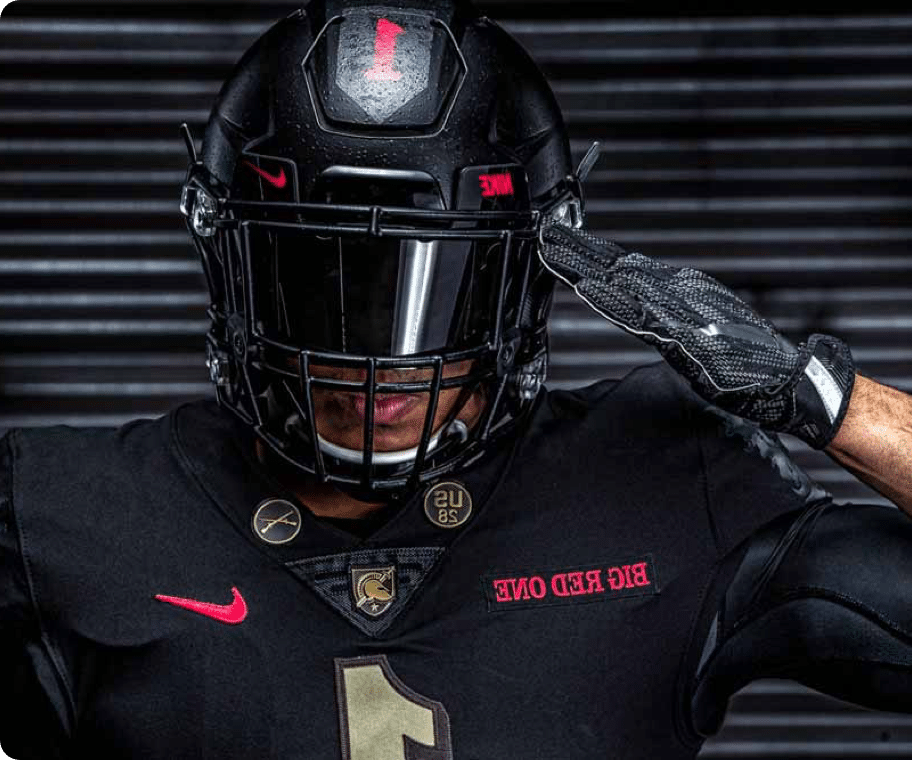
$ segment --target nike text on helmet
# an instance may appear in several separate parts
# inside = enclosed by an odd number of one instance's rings
[[[579,224],[583,202],[559,108],[543,74],[513,38],[462,0],[408,1],[391,6],[352,1],[315,0],[269,29],[242,58],[221,91],[210,118],[199,159],[194,154],[180,204],[204,268],[211,296],[208,364],[219,402],[249,425],[266,445],[299,471],[363,497],[402,498],[427,481],[453,473],[482,456],[524,419],[546,377],[548,349],[546,326],[555,282],[534,255],[542,220],[555,217]],[[418,446],[401,451],[374,451],[375,399],[379,393],[426,394],[429,404]],[[313,392],[325,388],[359,395],[365,411],[361,449],[346,449],[318,435]],[[484,394],[484,412],[471,430],[454,416],[474,393]],[[434,427],[440,392],[453,387],[461,390],[451,418]],[[444,378],[444,366],[465,361],[469,374]],[[408,382],[386,382],[393,372],[421,376]],[[357,371],[358,380],[339,379],[341,371]]]

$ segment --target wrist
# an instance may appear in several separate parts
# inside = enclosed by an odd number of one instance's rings
[[[823,450],[836,435],[846,415],[855,380],[855,366],[848,344],[836,337],[815,333],[809,337],[803,348],[807,355],[800,378],[792,392],[795,403],[795,413],[783,431],[797,436],[813,448]]]

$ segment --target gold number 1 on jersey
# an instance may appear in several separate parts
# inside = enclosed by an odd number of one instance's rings
[[[386,656],[376,656],[335,660],[336,686],[339,713],[343,760],[453,760],[449,718],[442,704],[421,695],[406,686],[394,673]]]

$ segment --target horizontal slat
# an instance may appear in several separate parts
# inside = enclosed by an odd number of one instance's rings
[[[912,179],[912,168],[903,166],[813,167],[793,167],[767,168],[760,166],[745,168],[731,168],[706,166],[698,169],[595,169],[587,178],[587,187],[604,183],[620,181],[658,183],[703,181],[720,182],[730,181],[742,184],[762,182],[792,182],[802,180],[812,180],[822,183],[843,180],[872,182],[891,179]]]
[[[569,125],[594,123],[599,124],[668,121],[682,122],[709,119],[717,121],[796,120],[815,119],[847,119],[877,121],[889,119],[902,119],[912,115],[912,107],[901,105],[866,105],[862,106],[761,106],[737,108],[687,107],[643,109],[589,109],[569,108],[564,110],[564,117]],[[26,117],[13,116],[11,120],[26,121]],[[43,115],[34,120],[44,120]]]
[[[76,382],[62,383],[46,383],[34,382],[28,383],[0,382],[0,393],[7,397],[14,398],[18,396],[35,397],[94,397],[109,398],[113,396],[120,397],[158,397],[173,398],[180,395],[195,396],[207,396],[212,390],[211,384],[206,382],[191,383],[177,382],[152,382],[80,383]]]
[[[95,21],[85,20],[74,20],[54,17],[46,19],[31,19],[5,18],[0,26],[0,43],[4,36],[13,36],[19,40],[28,35],[58,35],[68,38],[78,35],[94,35],[119,37],[130,35],[145,38],[151,35],[162,35],[171,38],[191,35],[200,36],[231,34],[242,36],[258,35],[267,28],[269,24],[232,21],[202,22],[195,21],[167,22],[148,20]]]
[[[645,61],[651,64],[657,63],[666,64],[694,61],[730,60],[734,59],[757,60],[816,58],[824,59],[845,58],[886,58],[907,59],[912,53],[912,44],[899,44],[815,45],[811,46],[794,44],[777,46],[737,46],[719,45],[667,47],[639,47],[627,49],[579,46],[564,48],[532,48],[536,60],[541,64],[558,62],[581,63],[600,63]]]
[[[179,202],[177,198],[169,202],[149,199],[127,200],[112,199],[96,200],[50,199],[14,200],[0,200],[0,214],[12,213],[17,214],[33,213],[45,215],[100,214],[131,214],[179,216]]]
[[[187,243],[188,239],[186,233],[123,230],[119,232],[46,233],[42,232],[0,233],[0,246],[89,246],[93,247],[123,245],[146,246],[156,246],[179,245]]]
[[[624,231],[625,236],[640,241],[651,241],[662,242],[673,240],[690,243],[747,241],[764,243],[781,242],[790,244],[812,242],[839,242],[910,241],[910,227],[871,227],[846,227],[772,228],[746,229],[742,227],[725,229],[689,229],[685,228],[661,230],[629,229]],[[593,234],[602,234],[608,231],[594,229]],[[801,251],[794,251],[793,256],[799,258]],[[0,234],[0,245],[4,237]]]
[[[50,80],[23,79],[19,80],[0,80],[0,93],[11,94],[32,94],[53,95],[70,94],[93,95],[130,95],[137,94],[170,96],[181,95],[214,96],[218,91],[220,83],[216,81],[177,81],[173,80],[151,81],[113,80],[104,81],[75,79],[71,80]],[[0,24],[1,31],[5,24]]]
[[[157,109],[153,108],[137,110],[117,109],[0,109],[0,124],[52,124],[61,123],[65,124],[88,123],[102,125],[124,123],[142,123],[147,124],[159,122],[166,124],[177,125],[183,122],[205,123],[210,111],[205,109],[187,110]]]
[[[18,320],[0,319],[0,335],[13,336],[26,336],[35,334],[68,336],[75,337],[89,335],[121,335],[125,336],[156,335],[176,336],[181,335],[204,335],[209,326],[208,320],[132,320],[120,319],[88,320],[75,318],[64,320],[36,319],[22,319]]]
[[[149,199],[129,200],[110,199],[100,200],[49,199],[36,200],[0,200],[0,214],[40,214],[44,215],[101,214],[131,214],[179,216],[179,203],[177,198],[170,202]]]
[[[0,170],[0,184],[21,185],[89,185],[93,184],[138,186],[163,185],[174,191],[183,182],[186,173],[181,171],[120,171],[114,170],[80,171],[37,170],[29,171],[8,171]]]
[[[876,15],[855,14],[849,15],[766,15],[761,14],[742,17],[629,19],[607,19],[592,18],[555,21],[506,21],[502,23],[511,33],[529,35],[546,35],[550,34],[575,35],[590,33],[632,35],[676,35],[719,31],[734,32],[777,32],[785,30],[803,31],[838,30],[883,30],[912,28],[912,18],[907,15],[890,14]]]
[[[176,137],[172,140],[131,140],[115,139],[105,140],[87,139],[83,140],[77,139],[0,139],[0,154],[22,155],[55,153],[60,155],[82,154],[107,155],[136,154],[142,156],[153,154],[164,154],[185,157],[186,153],[182,151],[182,146]],[[202,147],[198,143],[197,150]]]
[[[0,258],[0,275],[37,275],[44,276],[77,275],[186,275],[197,274],[202,271],[200,264],[194,260],[162,259],[143,258],[125,259],[9,259]]]
[[[151,354],[137,354],[125,351],[114,354],[100,354],[96,353],[68,354],[64,352],[23,354],[0,354],[0,369],[46,369],[103,368],[121,367],[146,370],[150,368],[202,367],[204,359],[200,353],[182,355],[177,353]]]
[[[728,95],[743,92],[768,94],[796,91],[800,93],[819,91],[836,91],[839,95],[854,91],[881,90],[887,91],[912,89],[912,76],[900,75],[881,75],[877,76],[827,76],[766,79],[761,78],[727,79],[695,79],[625,80],[619,79],[564,81],[554,82],[553,89],[557,95],[582,95],[605,94],[615,95],[648,93],[665,95],[684,94],[721,93]]]
[[[117,63],[134,65],[141,64],[166,64],[171,65],[218,64],[229,66],[237,61],[244,49],[214,50],[186,49],[178,50],[167,48],[157,50],[126,48],[88,49],[54,47],[50,49],[30,49],[24,48],[0,49],[0,63],[15,64],[42,64],[49,63],[72,64],[102,64]]]
[[[16,309],[103,308],[131,309],[141,307],[168,308],[209,306],[209,297],[202,292],[176,292],[172,291],[158,292],[76,292],[67,291],[59,292],[43,291],[36,293],[18,292],[14,293],[0,292],[0,308]]]
[[[830,135],[826,136],[792,136],[770,137],[711,137],[705,140],[687,139],[616,140],[608,139],[600,140],[602,150],[608,154],[624,152],[676,152],[699,151],[703,153],[730,152],[741,154],[757,151],[768,152],[794,151],[798,152],[813,151],[844,151],[909,149],[912,145],[912,136],[889,136],[885,135],[865,136]],[[570,142],[574,152],[580,155],[590,147],[592,141],[575,139]]]
[[[595,199],[587,203],[587,211],[592,214],[603,213],[617,214],[642,212],[675,214],[740,213],[756,214],[769,212],[795,214],[817,213],[842,215],[847,212],[864,211],[912,210],[912,196],[906,197],[837,196],[816,198],[788,196],[777,197],[685,199],[659,196],[648,199],[615,199],[607,200]],[[28,202],[22,202],[16,210],[26,210]],[[0,212],[6,210],[6,202],[0,201]]]

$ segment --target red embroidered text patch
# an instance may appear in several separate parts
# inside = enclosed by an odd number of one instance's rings
[[[488,611],[598,601],[635,596],[659,594],[654,565],[650,556],[630,561],[555,569],[507,572],[485,575],[484,582]]]

